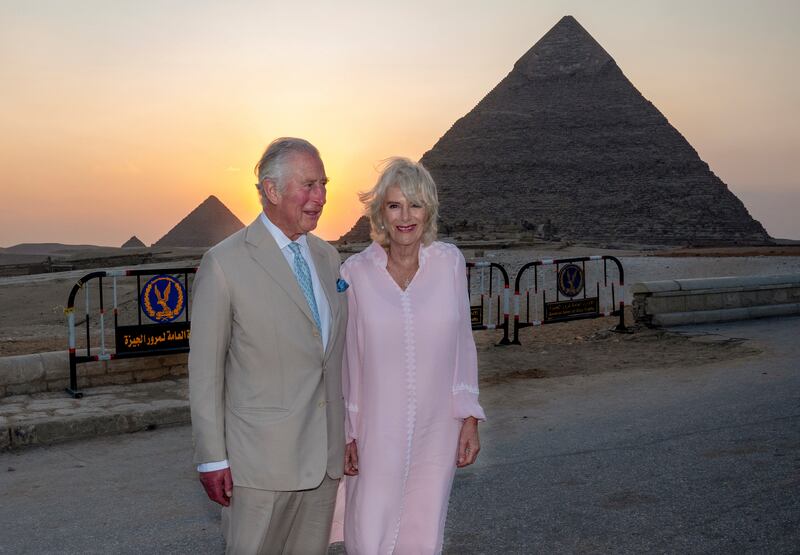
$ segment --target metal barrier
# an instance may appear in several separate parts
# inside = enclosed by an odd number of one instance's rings
[[[67,318],[70,374],[67,392],[76,398],[83,397],[77,386],[77,365],[88,362],[188,352],[190,331],[189,306],[189,275],[197,272],[195,267],[99,271],[90,273],[77,280],[71,291],[64,311]],[[507,271],[500,264],[484,261],[466,262],[466,268],[472,330],[503,329],[503,336],[498,345],[520,344],[519,329],[526,327],[578,319],[617,315],[620,319],[617,330],[624,331],[624,274],[621,262],[613,256],[589,256],[556,260],[544,259],[524,264],[517,273],[514,289],[514,327],[513,340],[509,340],[510,324],[510,281]],[[121,325],[118,297],[118,278],[136,277],[136,324]],[[601,286],[598,278],[595,297],[587,297],[586,262],[603,261],[603,291],[610,290],[611,310],[601,310]],[[103,278],[112,278],[114,349],[108,348],[106,342],[106,320],[103,285]],[[75,297],[82,289],[85,297],[85,354],[78,355],[75,311]],[[99,347],[92,352],[92,318],[89,289],[91,280],[97,280],[97,322]],[[544,275],[540,288],[539,268],[554,266],[556,271],[555,301],[548,302]],[[522,279],[530,267],[534,268],[532,286],[524,290],[526,320],[521,319]],[[618,270],[618,291],[613,280],[609,290],[608,261],[614,262]],[[154,276],[142,287],[141,276]],[[143,314],[154,323],[142,323]],[[541,307],[536,305],[541,288]],[[478,304],[472,304],[473,295],[478,297]],[[502,301],[499,293],[502,278]],[[474,279],[474,272],[479,272],[478,280]],[[174,276],[182,276],[182,283]]]
[[[75,398],[83,397],[77,386],[77,365],[86,362],[180,353],[189,351],[190,322],[189,317],[189,290],[188,275],[196,273],[196,268],[155,268],[147,269],[96,271],[81,277],[72,288],[64,311],[67,318],[70,373],[68,393]],[[120,313],[118,299],[118,278],[136,276],[137,324],[119,325]],[[85,306],[86,353],[82,356],[77,353],[76,340],[75,299],[79,290],[84,290]],[[112,278],[114,346],[113,352],[106,344],[106,321],[103,285],[103,278]],[[92,340],[89,284],[96,279],[98,292],[97,313],[99,340],[99,352],[92,354]],[[154,276],[142,287],[141,276]],[[142,324],[143,314],[154,323]],[[183,282],[177,279],[175,275],[183,277]]]
[[[470,315],[473,330],[502,329],[504,333],[499,345],[509,345],[509,324],[510,320],[509,307],[509,292],[510,282],[508,274],[503,266],[493,262],[479,261],[475,262],[467,262],[466,267],[468,287],[468,295],[470,299]],[[499,273],[503,280],[502,319],[501,321],[501,304],[499,291],[495,295],[495,290],[500,288],[494,286],[495,273]],[[472,304],[472,294],[474,285],[478,288],[479,304]],[[473,282],[473,271],[479,271],[479,280],[477,284]],[[488,270],[488,280],[485,278]],[[496,304],[496,314],[494,308]]]
[[[625,331],[624,312],[624,272],[621,262],[613,256],[588,256],[555,260],[544,259],[528,263],[522,266],[516,276],[514,294],[514,335],[512,344],[520,345],[519,332],[521,328],[572,320],[614,315],[621,319],[615,329],[619,331]],[[617,267],[619,280],[617,292],[613,280],[610,289],[610,309],[601,310],[601,293],[600,278],[596,280],[595,296],[587,296],[586,262],[603,262],[603,291],[609,291],[608,262],[614,262]],[[546,292],[548,288],[543,274],[540,287],[539,270],[540,266],[543,270],[548,267],[555,267],[555,301],[548,302]],[[534,269],[532,287],[524,288],[525,320],[521,320],[522,279],[529,267]],[[541,305],[536,301],[541,288]],[[618,304],[616,298],[619,294]]]

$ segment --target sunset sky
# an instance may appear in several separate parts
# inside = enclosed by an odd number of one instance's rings
[[[361,212],[355,193],[372,185],[379,161],[391,155],[419,158],[510,71],[514,63],[565,14],[573,15],[613,58],[641,93],[656,105],[773,236],[800,239],[800,32],[800,2],[793,0],[626,0],[360,1],[314,2],[170,0],[0,0],[0,248],[23,242],[85,243],[118,246],[134,234],[150,245],[208,196],[216,195],[246,224],[259,212],[252,169],[267,142],[280,135],[304,136],[319,147],[330,179],[328,202],[318,233],[333,240],[349,229]]]

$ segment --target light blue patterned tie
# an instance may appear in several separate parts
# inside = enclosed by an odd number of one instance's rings
[[[288,245],[294,256],[294,272],[299,285],[305,297],[310,308],[316,325],[321,332],[321,326],[319,313],[313,290],[312,280],[309,267],[305,259],[301,253],[300,246],[297,242],[290,242]]]

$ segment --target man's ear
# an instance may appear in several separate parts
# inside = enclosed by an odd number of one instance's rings
[[[280,200],[281,196],[280,192],[278,190],[276,181],[270,178],[265,178],[262,184],[267,200],[272,204],[278,204]]]

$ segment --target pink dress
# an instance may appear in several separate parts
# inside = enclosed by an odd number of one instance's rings
[[[441,552],[448,501],[455,471],[461,420],[471,415],[484,421],[484,413],[478,402],[477,357],[470,323],[464,258],[454,245],[436,242],[419,250],[419,270],[404,292],[386,271],[387,253],[376,243],[345,261],[340,273],[350,286],[348,290],[349,316],[343,370],[347,441],[356,440],[359,458],[359,475],[345,479],[344,541],[348,555],[403,554],[429,554]]]

